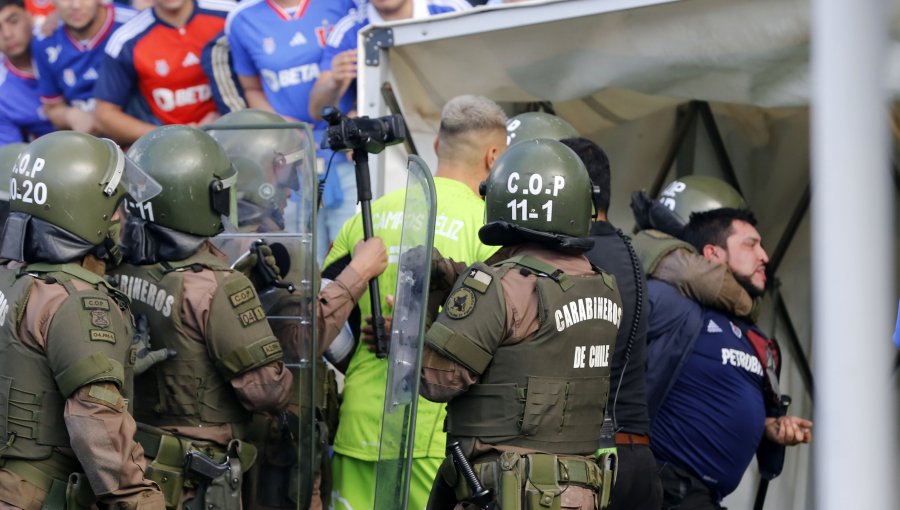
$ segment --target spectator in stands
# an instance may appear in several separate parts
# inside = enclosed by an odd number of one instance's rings
[[[311,118],[315,120],[321,119],[321,109],[328,105],[337,106],[343,113],[354,114],[356,94],[355,85],[357,52],[357,32],[368,24],[427,17],[431,15],[470,9],[470,5],[464,0],[372,0],[340,19],[329,36],[319,64],[319,75],[309,95],[308,111]],[[324,203],[325,208],[320,212],[318,224],[320,253],[318,259],[324,258],[324,252],[335,238],[343,223],[355,210],[354,202],[347,195],[352,196],[355,184],[352,166],[341,162],[336,171],[343,197],[340,201],[333,199],[333,204]],[[330,190],[326,189],[326,200]]]
[[[356,11],[352,12],[339,21],[327,39],[327,44],[319,68],[320,74],[310,95],[309,112],[313,119],[319,119],[322,107],[329,105],[337,105],[349,90],[351,98],[355,98],[355,90],[350,89],[357,75],[357,34],[359,30],[371,23],[379,23],[425,17],[433,15],[470,9],[471,5],[464,0],[372,0]]]
[[[246,0],[229,15],[225,28],[236,72],[249,107],[275,112],[287,118],[311,123],[315,121],[309,114],[309,94],[319,74],[319,67],[328,34],[334,27],[335,23],[348,14],[355,5],[354,0]]]
[[[28,141],[34,137],[51,132],[54,128],[47,118],[38,96],[31,51],[32,31],[32,23],[30,15],[25,10],[23,0],[0,0],[0,52],[3,58],[0,67],[0,145],[18,142]]]
[[[123,110],[133,95],[140,94],[156,122],[163,124],[177,124],[200,125],[214,121],[218,116],[208,80],[200,64],[200,55],[205,45],[223,30],[226,16],[235,4],[229,1],[215,0],[154,0],[152,8],[143,11],[115,32],[107,45],[100,78],[95,87],[97,121],[101,130],[120,143],[129,144],[155,127],[153,122],[137,118]]]
[[[136,14],[133,10],[99,0],[55,0],[58,14],[62,22],[48,37],[39,36],[33,43],[33,55],[38,78],[38,88],[47,116],[57,129],[70,129],[97,135],[94,113],[95,103],[93,93],[95,84],[99,77],[105,47],[112,33]]]

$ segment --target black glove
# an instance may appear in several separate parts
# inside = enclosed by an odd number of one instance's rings
[[[269,244],[262,240],[256,240],[245,255],[234,264],[233,269],[241,272],[247,277],[258,291],[273,287],[283,288],[294,293],[294,287],[290,282],[283,280],[288,268],[283,265],[290,266],[290,256],[284,246],[279,243]],[[280,259],[284,264],[279,264]]]
[[[652,200],[646,192],[642,190],[632,193],[631,207],[634,213],[635,220],[640,229],[655,229],[677,238],[681,239],[684,229],[684,224],[680,218],[671,210],[659,201]]]

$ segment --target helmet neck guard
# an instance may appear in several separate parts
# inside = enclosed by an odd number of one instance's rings
[[[79,260],[88,254],[93,254],[101,258],[106,257],[107,249],[106,244],[94,245],[63,229],[50,223],[22,212],[12,212],[7,219],[0,244],[0,257],[12,260],[32,262],[63,263]]]

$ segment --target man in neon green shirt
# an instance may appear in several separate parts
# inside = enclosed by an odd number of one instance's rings
[[[484,221],[484,203],[478,193],[479,183],[486,179],[493,163],[506,149],[506,115],[494,102],[484,97],[467,95],[451,99],[443,109],[440,128],[435,144],[438,160],[435,182],[437,201],[437,214],[434,245],[444,257],[469,263],[486,260],[497,249],[480,243],[477,233]],[[346,373],[339,424],[334,446],[334,483],[330,508],[337,510],[369,510],[374,504],[376,463],[378,456],[387,369],[386,360],[376,358],[364,344],[357,347]],[[443,431],[445,406],[419,398],[409,502],[410,509],[423,509],[439,466],[445,457],[446,435]],[[382,238],[389,252],[388,267],[378,279],[384,315],[392,315],[384,298],[395,291],[405,195],[404,188],[372,201],[374,235]],[[357,214],[342,227],[325,261],[325,267],[350,254],[353,247],[363,236],[361,215]],[[370,299],[367,292],[358,300],[362,318],[371,315]]]

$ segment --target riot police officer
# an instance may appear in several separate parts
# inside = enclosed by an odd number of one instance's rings
[[[611,355],[622,316],[621,302],[614,278],[591,265],[582,254],[594,244],[587,238],[592,214],[592,188],[586,169],[575,153],[555,140],[539,139],[513,145],[497,160],[485,184],[486,220],[478,235],[485,244],[502,246],[491,266],[476,262],[458,278],[440,314],[426,334],[421,393],[430,400],[448,403],[447,429],[449,442],[458,441],[483,486],[493,491],[500,508],[520,508],[518,501],[526,501],[526,508],[571,507],[593,509],[604,501],[604,472],[592,456],[598,445],[608,393]],[[428,507],[447,508],[447,500],[465,501],[473,491],[449,459],[440,469]]]
[[[723,309],[741,317],[750,315],[753,305],[752,298],[737,281],[725,265],[713,263],[700,255],[692,245],[682,240],[681,235],[692,214],[723,208],[746,209],[746,203],[740,193],[724,181],[710,176],[690,175],[675,179],[666,185],[654,201],[643,191],[634,192],[631,203],[636,223],[641,230],[635,234],[633,241],[634,247],[648,277],[662,280],[678,288],[682,293],[706,306]]]
[[[152,197],[154,185],[112,141],[68,131],[45,135],[28,146],[17,159],[10,180],[10,215],[4,227],[0,257],[11,261],[0,272],[0,403],[0,506],[7,508],[55,508],[86,509],[97,503],[103,507],[163,509],[163,498],[157,486],[143,477],[146,467],[141,446],[134,441],[135,422],[128,411],[133,360],[131,318],[126,297],[107,285],[103,276],[112,243],[110,232],[119,221],[115,210],[127,193],[139,201]]]
[[[311,146],[301,130],[277,128],[286,122],[278,114],[254,109],[247,109],[224,115],[215,126],[273,126],[269,129],[223,129],[210,131],[221,144],[237,169],[238,222],[241,232],[297,234],[276,238],[277,245],[259,247],[236,265],[255,283],[258,292],[265,295],[266,314],[279,319],[270,319],[270,324],[284,351],[286,359],[309,359],[311,350],[309,317],[305,317],[307,300],[318,300],[313,308],[317,316],[318,333],[315,407],[308,402],[310,393],[300,386],[293,394],[289,407],[291,420],[267,420],[260,438],[261,446],[254,499],[257,505],[270,508],[293,508],[308,501],[311,509],[323,508],[324,498],[330,493],[328,479],[322,480],[322,473],[329,473],[328,440],[337,425],[337,389],[334,372],[326,367],[322,356],[343,329],[345,321],[365,289],[367,281],[382,272],[387,264],[386,248],[378,237],[360,243],[354,261],[317,296],[304,292],[301,282],[317,280],[318,276],[310,243],[302,241],[310,232],[295,232],[286,227],[283,215],[288,195],[295,193],[310,200],[299,199],[298,203],[305,208],[315,207],[315,184],[314,153],[304,154]],[[308,466],[310,456],[304,451],[305,441],[296,441],[297,430],[284,431],[284,425],[309,422],[311,412],[315,416],[316,456],[321,464]],[[330,358],[339,364],[352,353],[352,335],[342,335]],[[257,264],[260,256],[272,263],[278,259],[270,251],[284,247],[288,268],[269,267],[269,271]],[[311,495],[303,493],[308,476],[314,476]],[[290,283],[294,290],[288,290],[283,283]],[[284,275],[276,274],[283,269],[288,269]],[[294,378],[304,379],[298,371]]]
[[[135,414],[140,425],[136,436],[152,461],[147,475],[161,485],[168,508],[237,510],[240,506],[241,474],[253,464],[257,451],[243,440],[253,412],[282,410],[288,401],[293,378],[282,362],[282,349],[267,322],[255,289],[244,275],[229,268],[221,253],[207,239],[225,230],[232,210],[236,172],[221,146],[205,132],[186,126],[163,126],[139,138],[128,152],[163,188],[159,195],[145,202],[126,202],[127,220],[123,232],[125,265],[116,270],[120,290],[131,298],[136,314],[146,315],[153,349],[174,349],[176,356],[152,367],[136,381],[137,404]]]
[[[543,112],[526,112],[510,118],[507,123],[507,142],[509,146],[526,141],[542,138],[557,140],[580,137],[580,133],[567,121],[558,116]]]

